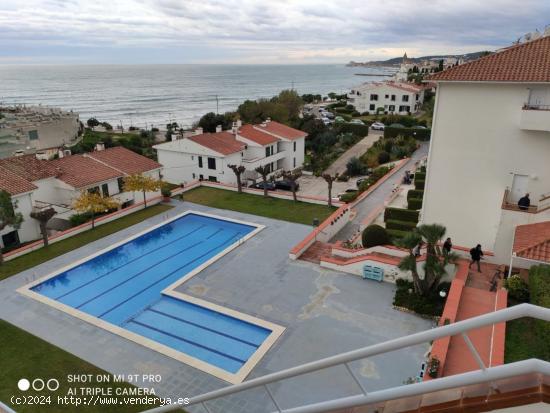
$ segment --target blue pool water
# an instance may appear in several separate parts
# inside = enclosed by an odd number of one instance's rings
[[[237,372],[271,332],[267,329],[182,300],[161,294],[162,290],[179,279],[255,229],[255,227],[196,214],[188,214],[66,271],[32,288],[33,291],[108,322],[163,344],[232,373]]]

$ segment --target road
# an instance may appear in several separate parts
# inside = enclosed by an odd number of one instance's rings
[[[413,170],[416,162],[426,157],[428,153],[429,144],[425,141],[416,152],[414,152],[410,160],[396,173],[378,187],[364,199],[355,205],[354,209],[357,213],[353,220],[347,224],[333,237],[332,241],[340,240],[345,241],[351,239],[358,231],[361,222],[380,207],[391,194],[395,184],[399,184],[402,180],[403,176],[405,170]]]

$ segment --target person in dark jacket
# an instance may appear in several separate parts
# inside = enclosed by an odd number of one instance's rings
[[[530,203],[529,193],[528,193],[518,201],[518,206],[520,210],[528,210]]]
[[[450,237],[448,237],[445,241],[443,245],[443,254],[445,255],[449,255],[451,251],[452,247],[452,242]]]
[[[481,272],[480,264],[480,260],[481,260],[484,254],[483,253],[482,248],[480,244],[476,244],[478,245],[476,247],[471,249],[470,252],[471,257],[471,261],[469,265],[469,269],[470,268],[474,262],[478,264],[477,265],[478,272]]]

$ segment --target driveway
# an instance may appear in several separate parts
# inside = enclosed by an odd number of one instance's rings
[[[354,157],[359,157],[365,153],[373,144],[375,142],[381,137],[383,132],[370,130],[369,135],[365,137],[360,141],[345,152],[332,164],[323,172],[333,175],[337,172],[341,174],[346,171],[346,166],[349,160]]]

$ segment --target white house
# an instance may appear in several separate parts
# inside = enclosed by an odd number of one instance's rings
[[[161,179],[161,165],[155,161],[121,147],[105,149],[99,144],[96,151],[80,155],[69,155],[69,152],[60,152],[60,158],[53,160],[42,159],[40,154],[17,156],[0,160],[0,189],[9,193],[13,201],[17,201],[17,211],[22,213],[24,220],[19,231],[9,227],[0,232],[0,246],[12,245],[40,238],[39,222],[30,217],[31,211],[52,206],[58,213],[53,219],[61,229],[67,225],[68,218],[76,212],[70,207],[81,191],[97,191],[106,196],[111,196],[121,203],[121,207],[126,207],[136,202],[142,202],[142,194],[123,191],[123,177],[134,174],[141,174]],[[147,199],[159,197],[160,191],[146,193]]]
[[[435,105],[422,216],[422,223],[442,223],[455,244],[470,247],[480,243],[485,250],[493,251],[495,262],[509,263],[511,253],[520,258],[513,261],[516,266],[528,266],[528,259],[550,261],[550,225],[523,226],[550,221],[550,70],[550,37],[543,38],[513,46],[486,57],[431,75],[429,81],[438,83]],[[523,210],[518,207],[518,200],[529,192],[531,206]],[[531,234],[526,240],[525,233]]]
[[[362,113],[366,112],[374,114],[379,111],[388,114],[405,114],[415,113],[419,111],[423,103],[425,86],[404,82],[385,81],[387,82],[370,82],[364,83],[352,89],[348,96],[348,103],[354,106],[356,110]]]
[[[231,131],[222,131],[220,126],[216,133],[203,133],[200,127],[194,135],[153,146],[157,151],[159,161],[163,166],[163,176],[169,183],[182,184],[196,180],[208,180],[227,184],[236,185],[236,175],[227,165],[243,165],[246,169],[243,177],[243,181],[259,179],[259,175],[253,170],[258,167],[268,165],[272,175],[284,170],[288,171],[301,167],[304,161],[305,141],[306,133],[268,119],[264,123],[257,125],[242,125],[238,120],[234,125]]]

